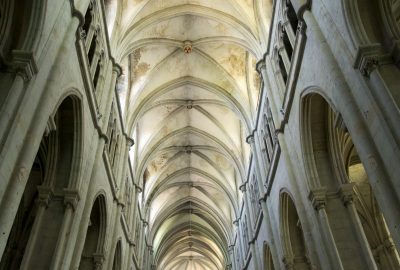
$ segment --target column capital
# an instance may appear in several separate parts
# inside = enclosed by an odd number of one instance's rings
[[[385,50],[381,44],[375,44],[371,45],[367,45],[359,46],[354,64],[354,68],[358,69],[364,77],[369,77],[372,72],[379,66],[384,64],[388,64],[393,62],[391,55],[385,52]]]
[[[246,138],[246,142],[251,145],[254,144],[254,136],[255,130],[253,130]]]
[[[256,63],[256,69],[259,74],[262,75],[262,70],[265,70],[266,68],[265,57],[264,57]]]
[[[143,190],[139,185],[135,184],[135,190],[137,193],[141,193]]]
[[[134,144],[134,139],[126,135],[125,137],[126,139],[126,144],[129,148],[133,146]]]
[[[113,62],[113,70],[112,68],[113,72],[115,72],[117,74],[117,78],[118,77],[122,75],[122,67],[118,64]]]
[[[75,210],[80,199],[79,190],[73,189],[64,189],[64,203],[67,207],[69,206],[74,210]]]
[[[38,200],[39,205],[43,206],[47,208],[50,202],[51,198],[53,194],[53,193],[50,187],[46,186],[39,186],[37,187],[38,191],[38,197],[37,202]]]
[[[302,20],[299,20],[297,28],[297,32],[301,34],[304,34],[307,27],[306,23]]]
[[[93,260],[95,265],[95,269],[98,270],[102,269],[102,266],[105,259],[104,255],[100,253],[94,253],[93,256]]]
[[[290,270],[292,270],[294,266],[294,258],[288,257],[289,256],[284,256],[282,260],[283,264],[284,262],[285,269]]]
[[[324,187],[318,187],[320,188],[316,188],[310,191],[309,196],[309,198],[315,210],[319,211],[321,209],[325,208],[326,202],[326,188]]]
[[[339,191],[340,193],[341,198],[345,206],[347,206],[353,203],[354,197],[354,193],[353,186],[354,188],[354,183],[348,183],[346,184],[342,184]]]
[[[243,191],[241,192],[246,192],[247,190],[246,186],[247,182],[243,183],[240,187],[239,185],[239,190]]]
[[[54,116],[51,115],[49,118],[49,119],[46,124],[46,127],[44,133],[45,136],[49,136],[49,135],[52,131],[56,131],[57,127],[56,122],[55,124]]]
[[[36,62],[33,52],[18,50],[13,50],[12,53],[12,65],[17,74],[20,74],[24,80],[26,82],[30,81],[34,75],[38,73],[38,68]]]

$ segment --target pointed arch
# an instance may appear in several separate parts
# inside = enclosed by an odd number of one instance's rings
[[[121,239],[119,239],[116,244],[114,254],[113,261],[112,270],[122,270],[122,248]]]
[[[70,189],[79,177],[80,172],[81,148],[81,105],[80,98],[69,93],[62,97],[56,105],[54,111],[50,116],[35,159],[32,166],[19,206],[7,244],[6,251],[3,255],[0,265],[6,269],[17,269],[29,266],[38,269],[46,269],[51,268],[53,257],[58,251],[58,239],[63,238],[63,232],[65,209],[64,202],[72,198],[78,198],[78,194]],[[13,250],[13,246],[18,248]],[[32,231],[36,232],[31,235]]]
[[[306,172],[311,180],[309,184],[311,190],[317,189],[323,190],[328,194],[333,194],[339,192],[340,196],[330,198],[326,203],[326,212],[330,222],[335,243],[337,247],[344,267],[353,267],[362,268],[372,264],[378,269],[395,269],[400,266],[399,255],[393,243],[389,248],[383,248],[385,241],[393,242],[393,241],[368,179],[367,173],[357,151],[342,115],[334,108],[331,102],[316,89],[303,97],[302,103],[302,120],[303,126],[302,135],[304,159],[306,164]],[[360,255],[350,259],[345,255],[349,252]],[[341,237],[346,232],[346,238]]]
[[[301,222],[296,208],[291,196],[287,192],[283,191],[280,195],[280,211],[281,231],[281,235],[283,244],[284,252],[284,263],[288,269],[300,269],[298,270],[312,269],[309,261],[309,257],[306,245],[304,238],[304,234]]]
[[[275,268],[273,260],[271,251],[269,246],[265,241],[264,245],[263,250],[264,248],[263,257],[264,270],[275,270]]]
[[[100,193],[94,200],[90,214],[87,230],[84,242],[84,247],[82,251],[81,258],[79,265],[79,270],[95,269],[96,265],[102,265],[104,259],[105,253],[104,246],[106,234],[107,221],[106,200],[104,193]]]

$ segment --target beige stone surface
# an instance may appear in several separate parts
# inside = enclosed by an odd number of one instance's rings
[[[256,269],[400,269],[400,181],[400,109],[400,2],[396,0],[341,1],[337,0],[167,0],[34,0],[4,0],[0,8],[0,269],[152,269],[169,270]]]

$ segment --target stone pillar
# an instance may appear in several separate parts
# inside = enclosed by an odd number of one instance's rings
[[[119,197],[123,196],[122,195],[121,193],[124,189],[123,188],[125,176],[125,173],[128,168],[129,156],[129,151],[131,147],[132,147],[134,143],[133,139],[130,138],[126,136],[121,136],[121,141],[125,141],[125,147],[121,147],[124,146],[121,144],[120,152],[124,153],[123,154],[118,160],[119,164],[116,168],[115,179],[116,177],[116,183],[119,188]]]
[[[0,115],[0,152],[1,152],[9,134],[11,122],[15,120],[15,116],[24,95],[23,91],[26,87],[26,83],[30,81],[33,75],[37,73],[37,69],[35,61],[32,55],[26,52],[25,55],[20,52],[20,60],[18,64],[15,64],[18,66],[16,71],[14,80],[9,90],[5,101],[1,108]],[[2,85],[6,88],[1,91],[7,91],[7,86]]]
[[[229,245],[228,250],[229,254],[230,264],[229,263],[230,268],[227,269],[234,269],[234,270],[238,269],[236,265],[236,263],[234,253],[234,245]]]
[[[241,232],[239,224],[239,220],[238,219],[234,221],[233,220],[233,225],[235,225],[237,229],[237,239],[236,243],[239,247],[238,251],[239,250],[241,252],[243,260],[245,260],[245,250],[242,244],[242,241],[238,242],[241,237],[240,238]],[[237,265],[237,269],[241,268],[240,267],[240,265]]]
[[[30,168],[34,157],[27,154],[35,152],[36,145],[33,143],[27,145],[22,153],[15,153],[14,144],[19,142],[15,142],[13,136],[17,130],[13,126],[18,120],[18,112],[25,95],[26,85],[38,71],[35,60],[32,53],[19,51],[14,53],[14,64],[16,71],[16,76],[6,99],[1,108],[0,115],[0,208],[0,254],[3,254],[12,225],[17,211],[20,200],[25,188],[26,182],[29,176]],[[17,160],[18,155],[23,157]]]
[[[247,233],[249,242],[250,248],[253,258],[255,269],[260,269],[259,266],[259,256],[255,244],[253,232],[253,228],[256,222],[252,222],[250,215],[252,215],[249,208],[250,208],[249,203],[249,199],[246,193],[246,186],[245,185],[241,186],[241,188],[242,193],[243,191],[243,196],[245,200],[244,204],[245,206],[248,227],[247,225],[247,232],[243,233]]]
[[[82,35],[85,39],[85,41],[84,42],[87,53],[89,52],[91,43],[94,42],[93,39],[95,35],[96,31],[96,27],[95,24],[96,22],[95,17],[96,15],[94,11],[93,10],[89,11],[92,12],[92,22],[90,26],[89,25],[88,33],[86,33],[83,35]],[[90,5],[92,5],[91,3]],[[89,6],[88,8],[90,8]]]
[[[365,261],[368,267],[368,269],[377,270],[377,267],[372,253],[367,239],[363,230],[362,224],[359,217],[355,206],[353,202],[354,198],[353,189],[353,184],[343,184],[340,188],[341,197],[343,202],[346,207],[352,223],[361,248],[364,255]]]
[[[327,247],[329,256],[331,261],[330,269],[344,269],[341,260],[340,255],[336,246],[336,244],[329,222],[328,216],[325,209],[326,203],[326,188],[318,188],[320,189],[315,189],[310,192],[309,198],[314,208],[317,212],[318,217],[319,221],[323,234],[323,238],[325,242],[325,246]]]
[[[56,247],[51,264],[50,269],[61,269],[61,266],[63,259],[64,261],[66,243],[68,240],[67,235],[69,235],[71,228],[72,221],[74,217],[74,213],[80,199],[79,191],[70,189],[64,189],[64,199],[65,209],[63,221]]]
[[[278,258],[278,254],[276,250],[275,243],[274,235],[271,224],[269,211],[266,202],[266,196],[264,196],[261,193],[259,201],[263,214],[263,222],[267,231],[267,233],[270,237],[269,241],[271,253],[276,262]],[[262,182],[267,177],[265,174],[265,170],[261,170],[261,161],[259,157],[261,157],[260,149],[255,145],[254,135],[249,135],[246,140],[250,145],[252,150],[255,154],[253,158],[256,165],[257,181],[259,188],[260,192],[264,193],[265,188]]]
[[[117,241],[119,225],[121,220],[122,210],[124,206],[118,198],[116,200],[114,197],[113,210],[113,211],[111,219],[114,223],[113,222],[111,229],[108,231],[110,232],[108,238],[109,236],[110,241],[108,241],[110,246],[109,251],[111,252],[110,253],[106,255],[108,259],[108,265],[107,269],[112,269],[113,263],[113,259],[115,255],[115,251],[114,246],[116,245]],[[121,263],[122,265],[122,260]]]
[[[100,63],[99,63],[101,56],[101,49],[99,45],[100,44],[96,44],[96,48],[91,64],[89,61],[89,68],[91,75],[92,82],[94,79],[94,78],[97,67]],[[96,92],[96,89],[93,90]],[[97,42],[96,40],[93,42]]]
[[[108,117],[103,117],[102,129],[107,131],[108,119],[109,114],[110,116],[111,110],[111,105],[113,100],[113,96],[115,92],[115,88],[117,81],[118,77],[122,74],[122,70],[120,66],[117,64],[113,64],[112,74],[111,81],[110,91],[103,91],[101,99],[100,98],[98,99],[102,101],[104,100],[107,102],[100,102],[100,106],[99,110],[103,112]]]
[[[84,246],[88,225],[92,208],[92,201],[85,200],[91,197],[90,191],[96,190],[95,186],[96,184],[96,179],[94,179],[94,161],[101,160],[103,155],[106,138],[104,134],[101,135],[99,135],[100,139],[98,140],[96,152],[94,159],[88,164],[88,167],[93,169],[90,171],[89,183],[87,187],[82,187],[83,182],[79,188],[87,191],[85,198],[86,199],[81,202],[85,204],[84,207],[83,212],[79,218],[79,222],[75,225],[76,235],[76,239],[73,241],[69,241],[67,246],[64,250],[73,250],[72,254],[68,254],[72,258],[70,263],[67,259],[63,264],[63,270],[72,269],[78,269],[80,262],[82,253]]]
[[[38,240],[39,231],[42,225],[43,216],[51,200],[52,194],[50,188],[46,187],[38,187],[39,196],[37,200],[38,208],[36,217],[34,221],[27,245],[23,257],[20,268],[21,270],[25,269],[30,270],[30,263],[32,259],[38,259],[36,258],[31,258],[34,252],[35,244]]]
[[[135,193],[133,200],[134,200],[133,207],[132,219],[133,221],[132,232],[134,238],[135,235],[137,221],[136,223],[137,218],[141,218],[137,216],[138,212],[138,194],[142,192],[142,190],[139,186],[135,185],[135,190],[134,195]],[[138,239],[134,239],[134,240],[137,246],[138,242],[137,244]]]
[[[313,15],[310,11],[305,11],[303,16],[310,34],[308,38],[313,40],[316,45],[319,46],[324,56],[325,64],[333,67],[331,70],[332,76],[336,79],[335,98],[340,97],[340,102],[336,103],[337,108],[340,112],[345,120],[348,129],[358,153],[367,173],[371,187],[378,202],[381,210],[386,218],[387,223],[395,243],[400,249],[400,197],[397,172],[399,171],[394,165],[391,171],[385,168],[391,164],[397,164],[398,158],[389,160],[385,156],[381,156],[365,121],[368,115],[368,111],[362,114],[352,95],[352,92],[345,81],[343,73],[339,69],[326,40],[323,35]],[[384,160],[387,162],[386,166]],[[386,144],[386,142],[381,143]]]

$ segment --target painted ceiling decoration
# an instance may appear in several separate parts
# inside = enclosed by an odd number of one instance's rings
[[[254,126],[260,88],[260,79],[254,67],[266,49],[272,2],[269,0],[130,0],[112,1],[108,0],[105,5],[112,5],[111,14],[112,19],[108,26],[114,55],[123,68],[123,76],[119,78],[118,90],[125,123],[136,143],[129,152],[135,176],[143,190],[139,199],[143,214],[148,222],[148,242],[152,244],[158,269],[224,269],[228,256],[228,246],[235,242],[233,221],[240,215],[241,197],[239,187],[246,179],[251,151],[245,140]]]

